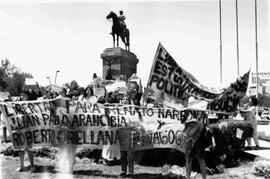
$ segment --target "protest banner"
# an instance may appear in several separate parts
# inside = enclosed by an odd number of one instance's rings
[[[114,83],[110,84],[109,84],[105,86],[107,94],[108,93],[118,91],[119,91],[120,88],[126,88],[126,82],[124,81],[115,81]]]
[[[249,80],[249,75],[250,71],[240,77],[233,83],[228,87],[219,95],[211,102],[208,104],[207,108],[211,111],[221,113],[233,113],[237,108],[237,106],[242,98],[244,97],[247,91]]]
[[[0,90],[0,101],[4,101],[9,99],[10,97],[10,93],[8,92],[1,92]]]
[[[62,87],[58,85],[54,84],[52,84],[48,87],[50,87],[50,90],[55,92],[60,93],[62,91]]]
[[[168,102],[168,104],[173,103],[180,103],[186,106],[187,100],[189,96],[194,96],[201,97],[207,99],[214,99],[219,95],[220,91],[213,88],[209,88],[198,83],[198,81],[189,73],[182,68],[177,63],[165,49],[161,44],[159,44],[153,63],[147,85],[147,91],[145,94],[145,96],[156,100],[161,99],[164,101]]]
[[[126,95],[128,91],[127,87],[120,87],[119,90],[119,94],[123,94]]]
[[[12,132],[12,140],[15,149],[23,149],[38,146],[49,146],[60,147],[66,144],[79,145],[82,147],[94,149],[102,149],[103,145],[120,145],[122,150],[140,150],[154,148],[174,148],[178,150],[183,151],[184,136],[183,132],[184,126],[181,122],[191,113],[197,118],[204,117],[200,110],[199,112],[188,110],[179,110],[167,108],[142,108],[130,105],[118,105],[106,106],[102,104],[79,101],[74,101],[63,99],[53,99],[55,100],[28,101],[1,103],[1,110],[5,116]]]
[[[128,79],[128,83],[131,82],[135,82],[139,85],[141,86],[141,79],[135,74],[137,73],[133,73],[131,77]]]
[[[53,146],[60,147],[65,144],[82,145],[92,148],[102,148],[103,144],[111,143],[112,145],[117,143],[117,134],[116,127],[125,126],[127,121],[123,118],[112,116],[106,116],[104,108],[97,104],[86,103],[78,101],[71,101],[60,99],[56,100],[48,100],[29,102],[28,101],[12,103],[6,103],[1,105],[1,110],[5,115],[12,131],[12,140],[15,149],[23,149],[41,145],[44,146]]]
[[[105,91],[104,87],[95,87],[93,88],[94,94],[97,98],[103,97],[101,96],[105,96]]]
[[[143,150],[157,148],[173,148],[178,150],[184,152],[185,136],[184,131],[184,126],[181,122],[176,120],[166,119],[167,118],[157,120],[153,118],[146,117],[140,122],[138,127],[134,127],[124,128],[119,129],[120,141],[120,146],[121,150]]]

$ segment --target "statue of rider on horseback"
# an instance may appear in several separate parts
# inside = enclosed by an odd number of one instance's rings
[[[121,10],[120,9],[119,14],[120,14],[118,18],[119,18],[119,21],[122,26],[124,29],[125,31],[126,27],[125,20],[126,18],[124,14],[123,16],[123,11]]]
[[[113,47],[115,47],[115,34],[117,38],[117,48],[119,45],[118,40],[119,42],[119,35],[122,41],[125,45],[126,50],[130,51],[129,36],[129,30],[126,26],[125,21],[126,18],[121,9],[119,12],[119,16],[117,16],[112,10],[106,17],[107,19],[111,19],[113,20],[113,24],[111,33],[110,33],[113,37]]]

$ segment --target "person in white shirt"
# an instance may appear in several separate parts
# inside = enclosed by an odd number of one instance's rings
[[[94,95],[93,88],[91,86],[87,86],[89,87],[86,87],[85,91],[85,95],[82,99],[82,101],[87,101],[91,103],[97,103],[97,99],[98,100],[96,96]]]

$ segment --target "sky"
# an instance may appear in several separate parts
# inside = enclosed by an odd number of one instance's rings
[[[202,84],[212,87],[225,86],[237,78],[235,0],[222,0],[222,12],[223,84],[220,83],[219,8],[218,0],[166,1],[92,1],[82,0],[78,1],[70,0],[39,0],[35,1],[17,0],[0,0],[0,59],[8,58],[13,64],[25,72],[31,73],[39,84],[44,85],[50,84],[46,77],[51,77],[51,82],[54,83],[56,71],[60,71],[57,75],[57,84],[62,84],[76,80],[80,86],[85,86],[91,82],[93,73],[102,76],[102,60],[99,55],[107,48],[113,47],[112,38],[110,34],[112,23],[105,18],[111,10],[118,13],[119,10],[123,10],[126,17],[126,24],[130,31],[130,44],[131,52],[135,53],[139,61],[137,68],[137,75],[142,78],[142,84],[146,86],[157,47],[159,42],[163,45],[180,66],[195,76]],[[255,44],[255,31],[254,0],[238,0],[240,75],[250,70],[255,72],[256,57]],[[269,0],[258,0],[258,48],[259,72],[270,72],[269,57],[269,43],[270,39],[269,32],[270,23],[269,16]],[[120,41],[120,47],[124,47]]]

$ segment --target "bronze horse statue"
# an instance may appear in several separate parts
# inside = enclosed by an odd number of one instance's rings
[[[105,17],[108,19],[112,18],[111,19],[113,20],[112,31],[111,35],[113,36],[113,47],[115,47],[115,34],[117,38],[117,48],[119,45],[119,36],[120,36],[122,41],[125,45],[125,49],[129,51],[130,51],[129,36],[129,30],[130,29],[126,28],[120,24],[118,16],[112,11]]]

